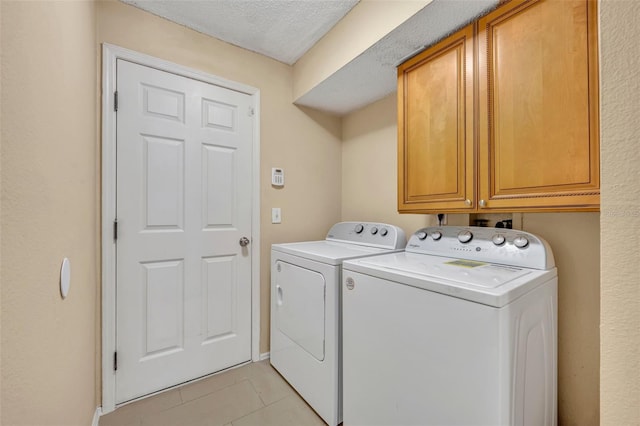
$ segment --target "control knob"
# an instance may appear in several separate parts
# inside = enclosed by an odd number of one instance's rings
[[[506,239],[505,239],[504,235],[499,234],[495,234],[492,238],[492,243],[493,241],[494,245],[499,246],[505,243]]]
[[[380,235],[384,237],[385,236],[389,233],[388,232],[387,228],[382,228],[380,231]]]
[[[442,236],[442,233],[439,231],[435,231],[431,233],[431,237],[436,241],[440,240]]]
[[[528,239],[524,236],[519,236],[515,237],[513,242],[516,247],[521,248],[525,248],[527,247],[529,243]]]
[[[378,232],[378,228],[374,226],[375,227],[372,227],[370,231],[372,235],[376,235]]]
[[[423,231],[419,231],[421,232],[417,232],[416,235],[417,236],[419,240],[425,240],[427,237],[427,233]]]
[[[362,224],[358,224],[357,226],[356,224],[355,231],[358,235],[359,234],[363,232],[364,228]]]
[[[458,235],[458,240],[462,243],[466,243],[470,242],[473,238],[473,234],[470,231],[466,230],[465,231],[461,231]]]

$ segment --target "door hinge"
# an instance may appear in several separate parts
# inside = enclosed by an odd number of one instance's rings
[[[117,219],[115,220],[114,221],[114,226],[113,230],[114,240],[117,240],[118,236],[118,223]]]
[[[117,352],[114,352],[114,362],[113,367],[114,371],[117,371],[118,366],[117,359]]]
[[[118,112],[118,91],[115,91],[114,94],[114,111]]]
[[[253,107],[249,107],[248,115],[250,116],[254,116],[255,112]]]

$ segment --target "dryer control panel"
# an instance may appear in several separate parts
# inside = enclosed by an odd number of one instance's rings
[[[396,226],[382,223],[366,222],[341,222],[332,226],[327,235],[326,240],[350,243],[382,248],[393,249],[401,249],[405,248],[406,242],[405,232],[400,228]]]
[[[475,227],[445,226],[441,227],[429,227],[418,230],[411,237],[406,247],[406,251],[416,253],[456,258],[544,270],[553,268],[555,264],[552,252],[547,242],[543,239],[530,233],[518,230],[499,228]]]

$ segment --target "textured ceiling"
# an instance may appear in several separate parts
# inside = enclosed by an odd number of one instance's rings
[[[344,16],[357,4],[359,0],[121,0],[124,2],[229,43],[270,57],[287,64],[292,65]]]
[[[170,20],[238,46],[270,57],[287,64],[293,64],[357,4],[359,0],[120,0]],[[404,60],[494,8],[501,0],[434,0],[417,13],[357,57],[295,101],[297,105],[306,106],[339,115],[344,115],[395,92],[397,82],[396,67]],[[370,0],[389,2],[391,7],[394,0]]]
[[[496,7],[500,0],[434,0],[360,55],[295,101],[296,104],[306,106],[340,115],[344,115],[358,109],[395,92],[397,88],[397,65],[422,50]]]

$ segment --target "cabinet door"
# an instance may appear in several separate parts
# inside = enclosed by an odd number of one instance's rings
[[[494,210],[599,210],[599,167],[597,33],[596,1],[582,0],[514,0],[479,20],[478,36],[479,116],[479,174],[480,210],[484,207]]]
[[[429,212],[467,210],[474,208],[474,175],[475,171],[473,125],[473,42],[474,26],[470,25],[401,65],[398,69],[398,211],[403,212]]]

